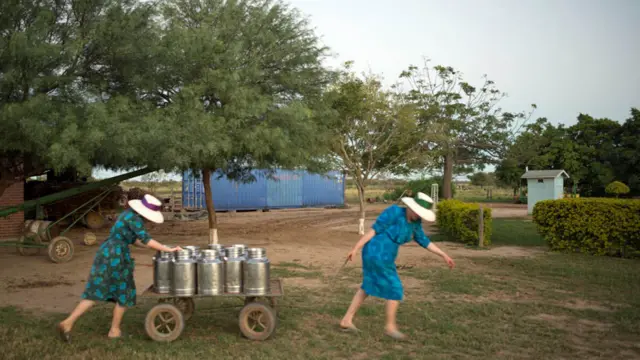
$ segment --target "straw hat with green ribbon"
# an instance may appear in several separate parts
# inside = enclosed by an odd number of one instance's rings
[[[435,212],[431,211],[433,200],[429,196],[423,193],[419,192],[415,198],[405,197],[401,199],[403,203],[419,216],[426,221],[433,222],[436,218]]]

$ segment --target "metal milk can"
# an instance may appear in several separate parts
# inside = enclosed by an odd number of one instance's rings
[[[188,250],[175,251],[175,256],[172,262],[172,274],[171,281],[172,294],[176,296],[192,296],[196,294],[196,261]]]
[[[171,274],[172,270],[171,266],[172,262],[171,252],[157,251],[155,256],[151,259],[153,259],[154,278],[153,276],[154,291],[161,294],[169,294],[171,290]]]
[[[221,259],[218,250],[206,249],[202,251],[202,255],[197,264],[197,293],[203,295],[219,295],[224,293],[224,263]]]
[[[243,284],[243,292],[247,295],[259,296],[268,294],[270,291],[270,262],[266,256],[266,249],[262,248],[248,248],[247,253],[248,257],[244,265]]]
[[[190,253],[191,257],[197,260],[199,258],[200,254],[200,247],[196,246],[185,246],[184,249],[188,250]]]
[[[224,261],[225,253],[225,248],[223,245],[219,244],[208,244],[208,249],[216,250],[218,253],[218,257],[223,261]]]
[[[243,266],[245,262],[245,259],[242,254],[242,249],[233,246],[225,248],[224,270],[225,276],[224,288],[226,293],[239,294],[242,292],[243,275]]]
[[[240,256],[245,258],[245,261],[247,256],[246,250],[247,252],[247,246],[243,244],[235,244],[229,247],[234,247],[240,249]]]

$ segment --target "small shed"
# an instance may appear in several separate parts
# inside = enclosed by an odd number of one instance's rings
[[[531,170],[522,175],[521,179],[526,179],[528,193],[527,198],[528,210],[528,214],[532,214],[535,205],[538,201],[558,199],[563,198],[564,188],[564,179],[570,176],[563,170]]]

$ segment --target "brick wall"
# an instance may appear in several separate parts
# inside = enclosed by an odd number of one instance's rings
[[[0,240],[14,239],[19,237],[21,235],[24,222],[24,212],[16,213],[4,218],[0,218]],[[19,182],[8,187],[0,197],[0,208],[5,206],[16,205],[24,202],[24,182]]]

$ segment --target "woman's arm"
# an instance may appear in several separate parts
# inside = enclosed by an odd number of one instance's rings
[[[182,249],[178,246],[173,248],[171,248],[162,244],[155,240],[152,239],[147,242],[146,247],[148,247],[158,251],[171,252],[177,251]],[[143,246],[144,247],[145,246],[140,240],[136,240],[136,245],[140,242]]]
[[[371,229],[361,237],[359,241],[355,244],[351,251],[348,254],[347,258],[351,261],[357,252],[363,248],[366,244],[368,242],[376,235],[375,230]]]
[[[444,252],[436,245],[432,242],[430,242],[426,249],[433,253],[442,257],[447,263],[450,268],[453,268],[455,265],[454,261]]]

